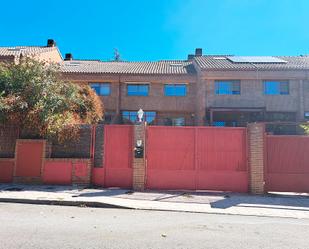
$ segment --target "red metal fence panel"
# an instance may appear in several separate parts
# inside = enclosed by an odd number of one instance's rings
[[[183,128],[177,127],[164,127],[156,126],[156,127],[147,127],[147,147],[146,145],[147,153],[147,188],[152,189],[196,189],[195,180],[195,171],[194,142],[194,128],[188,127]]]
[[[16,163],[15,176],[22,177],[40,177],[41,175],[41,171],[43,160],[43,155],[44,145],[45,141],[41,140],[17,140],[17,142],[16,147],[17,145],[16,154]]]
[[[4,159],[0,158],[0,183],[11,183],[13,180],[14,161],[14,159]]]
[[[147,127],[147,188],[154,189],[197,189],[220,190],[244,192],[248,192],[248,178],[246,148],[246,128],[226,128],[204,127],[156,127]]]
[[[132,168],[133,144],[133,126],[121,125],[106,125],[104,133],[104,156],[105,164],[104,162],[105,172],[105,187],[115,187],[132,188],[133,173]]]
[[[267,146],[266,173],[266,185],[267,191],[275,191],[298,192],[309,192],[309,137],[305,136],[280,136],[266,135]]]
[[[44,184],[71,184],[72,182],[72,163],[69,161],[45,161],[43,179]]]
[[[205,128],[196,128],[197,152],[196,154],[197,158],[197,163],[198,177],[197,188],[199,189],[222,190],[240,192],[248,192],[248,186],[247,157],[246,131],[246,128],[225,128],[205,127]]]

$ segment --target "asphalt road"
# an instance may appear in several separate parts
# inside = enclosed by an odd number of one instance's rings
[[[53,248],[57,249],[78,248],[86,249],[101,248],[130,248],[134,249],[143,248],[209,248],[213,249],[220,248],[233,248],[238,249],[247,248],[276,248],[280,249],[289,248],[295,249],[300,248],[309,249],[309,220],[237,216],[227,215],[213,215],[193,213],[168,212],[89,208],[81,207],[68,207],[21,204],[10,204],[0,203],[0,249],[20,248],[24,249]]]

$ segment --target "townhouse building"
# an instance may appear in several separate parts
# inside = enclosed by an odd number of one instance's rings
[[[304,121],[308,118],[309,104],[309,69],[309,56],[284,56],[280,57],[262,56],[248,57],[226,56],[202,56],[195,58],[194,62],[198,71],[198,87],[201,91],[202,96],[198,99],[203,102],[198,103],[200,116],[206,113],[206,122],[213,125],[243,126],[246,122],[265,121],[272,122],[276,121],[289,122],[300,122]]]
[[[106,113],[104,123],[131,123],[137,119],[136,110],[143,109],[145,113],[145,120],[152,125],[173,125],[177,126],[188,125],[241,126],[246,126],[248,122],[264,121],[271,122],[302,122],[309,118],[309,56],[243,56],[221,55],[203,55],[202,49],[196,49],[195,54],[190,56],[185,60],[170,60],[135,62],[121,61],[79,60],[73,59],[72,54],[67,54],[63,59],[53,39],[49,40],[47,46],[37,47],[0,47],[0,60],[8,60],[18,62],[18,58],[31,55],[38,59],[59,63],[64,79],[80,84],[89,84],[102,99]]]

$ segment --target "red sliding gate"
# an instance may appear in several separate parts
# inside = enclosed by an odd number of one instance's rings
[[[266,186],[267,191],[301,192],[309,192],[309,136],[275,136],[267,135],[266,138],[267,143]]]
[[[226,128],[204,127],[169,127],[151,126],[147,128],[147,166],[146,185],[148,189],[187,189],[194,190],[198,189],[230,191],[244,192],[248,192],[248,177],[246,147],[246,128]]]
[[[133,126],[121,125],[105,125],[104,135],[105,137],[104,141],[105,179],[105,187],[113,187],[132,188],[132,180],[133,176],[132,167],[132,161],[133,131]]]

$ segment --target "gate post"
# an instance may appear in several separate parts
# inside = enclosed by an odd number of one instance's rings
[[[250,192],[254,194],[263,194],[265,190],[264,172],[265,140],[264,142],[265,134],[265,125],[262,123],[252,123],[248,125],[248,145],[249,167],[249,178]]]
[[[146,126],[144,122],[142,122],[142,123],[134,125],[134,136],[133,134],[134,139],[133,144],[134,142],[134,148],[136,148],[137,141],[140,140],[142,141],[142,146],[144,150],[143,153],[142,157],[137,158],[135,155],[135,150],[133,150],[133,189],[139,191],[143,191],[145,188],[145,180],[146,168],[145,151],[146,153],[145,146],[145,142],[146,144],[145,138]]]

